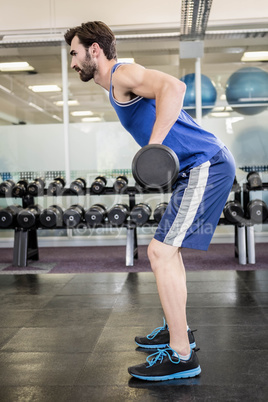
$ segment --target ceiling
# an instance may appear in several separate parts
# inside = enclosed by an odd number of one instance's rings
[[[61,41],[56,38],[62,37],[62,32],[56,36],[46,40],[44,33],[39,42],[36,34],[33,41],[23,42],[19,44],[15,42],[0,43],[0,62],[26,61],[35,68],[33,72],[0,73],[0,125],[15,124],[56,124],[62,122],[63,116],[63,108],[54,103],[62,100],[62,92],[34,93],[27,87],[33,85],[56,84],[62,89],[61,56]],[[204,40],[204,56],[201,61],[202,74],[209,76],[215,83],[218,95],[217,105],[225,104],[224,95],[226,81],[233,72],[246,65],[253,65],[240,62],[244,51],[268,50],[268,33],[267,24],[255,23],[248,21],[244,23],[240,21],[238,25],[229,26],[221,24],[208,28]],[[180,30],[173,28],[161,28],[155,29],[143,27],[142,29],[114,29],[117,39],[118,57],[133,57],[136,63],[171,74],[179,78],[186,74],[194,72],[195,66],[195,59],[180,59]],[[69,122],[81,122],[81,117],[75,117],[71,115],[71,111],[92,111],[93,117],[97,117],[104,121],[111,121],[118,120],[110,104],[106,91],[92,82],[86,83],[81,82],[75,72],[68,68],[68,85],[69,99],[78,101],[78,105],[69,107]],[[255,62],[254,66],[258,66],[268,72],[268,64],[264,62]],[[9,94],[5,89],[10,90]]]

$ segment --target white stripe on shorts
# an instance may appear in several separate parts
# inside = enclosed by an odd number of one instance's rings
[[[209,172],[210,162],[208,161],[191,170],[190,173],[188,185],[185,191],[176,217],[170,229],[165,238],[164,243],[166,243],[174,246],[181,247],[183,241],[185,237],[187,230],[189,229],[193,222],[203,197],[206,188]]]

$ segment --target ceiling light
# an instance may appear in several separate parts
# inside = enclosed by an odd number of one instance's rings
[[[230,113],[228,112],[212,112],[210,115],[210,116],[215,117],[229,117],[230,115]]]
[[[242,61],[268,61],[268,51],[255,51],[253,52],[245,52],[242,57],[241,60]]]
[[[1,85],[0,84],[0,89],[7,93],[12,93],[12,91],[5,87]]]
[[[57,92],[61,91],[61,88],[59,86],[55,85],[36,85],[32,86],[27,87],[32,90],[34,92]]]
[[[34,70],[34,67],[30,66],[27,62],[11,62],[7,63],[0,63],[0,71],[6,72],[17,71],[29,71]]]
[[[79,102],[76,100],[68,100],[68,105],[71,106],[75,106],[79,105]],[[53,103],[57,106],[63,106],[64,102],[62,101],[57,101]]]
[[[72,114],[71,115],[76,117],[79,116],[79,117],[84,116],[92,116],[93,114],[93,112],[91,111],[74,111],[70,113]]]
[[[56,115],[52,115],[53,118],[61,122],[62,122],[62,119]]]
[[[84,122],[98,122],[102,121],[101,117],[86,117],[81,119],[83,123]]]
[[[118,58],[117,62],[120,63],[133,63],[135,62],[134,58]]]
[[[44,112],[44,109],[43,109],[37,105],[31,102],[30,101],[29,106],[30,106],[38,110],[39,111]]]

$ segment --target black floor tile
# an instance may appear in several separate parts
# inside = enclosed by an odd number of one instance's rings
[[[268,307],[268,291],[267,293],[261,292],[263,293],[258,293],[254,292],[253,294],[252,292],[252,296],[256,302],[257,302],[258,306]]]
[[[26,324],[35,314],[37,310],[30,310],[10,309],[1,309],[1,306],[0,308],[0,328],[19,328]]]
[[[110,316],[112,309],[104,309],[96,308],[98,309],[89,308],[59,309],[53,308],[55,309],[43,309],[37,312],[24,326],[27,327],[48,327],[52,328],[57,327],[74,327],[85,326],[89,327],[100,326],[104,326]]]
[[[212,307],[200,308],[187,307],[187,311],[188,323],[190,327],[207,326],[214,325],[232,325],[237,326],[250,324],[252,326],[258,325],[267,327],[268,323],[267,315],[265,315],[265,308],[253,307],[250,308],[246,307],[232,307],[226,308],[222,307],[216,308]]]
[[[47,296],[43,296],[27,294],[7,294],[3,296],[0,296],[0,311],[13,310],[37,310],[43,307],[50,301],[53,296],[49,295]]]
[[[138,328],[142,328],[146,331],[145,334],[150,333],[154,328],[163,326],[163,310],[159,304],[159,307],[147,308],[141,308],[135,309],[135,308],[128,310],[126,315],[125,310],[121,311],[113,311],[108,320],[105,327],[119,327],[126,326],[130,327],[134,326]]]
[[[98,339],[100,334],[103,330],[103,326],[88,326],[76,326],[64,328],[22,328],[13,336],[11,340],[2,347],[2,351],[11,352],[44,352],[67,353],[69,352],[74,354],[79,353],[87,353],[92,352]]]
[[[159,297],[157,293],[153,293],[155,294],[125,294],[119,295],[115,303],[114,308],[115,311],[128,311],[129,309],[136,308],[160,308],[161,306]]]
[[[88,283],[86,282],[93,283],[125,283],[126,280],[129,274],[127,273],[119,273],[119,272],[115,274],[113,273],[107,273],[101,272],[103,273],[94,273],[84,274],[74,275],[72,279],[71,278],[70,283]]]
[[[123,402],[127,401],[208,402],[255,402],[268,400],[267,380],[268,342],[267,338],[268,320],[267,296],[268,292],[268,271],[203,271],[187,273],[188,291],[187,317],[189,326],[198,330],[195,335],[202,372],[200,376],[190,379],[151,383],[134,379],[129,376],[127,368],[132,365],[143,363],[150,352],[137,348],[133,338],[137,335],[147,335],[155,328],[163,325],[163,313],[152,272],[136,273],[50,274],[34,275],[0,276],[0,402],[27,401],[45,402],[102,401]]]
[[[199,282],[193,281],[188,280],[187,287],[188,294],[195,293],[193,294],[208,293],[239,293],[248,292],[248,286],[243,281],[239,280],[231,281],[232,280],[226,281],[209,281],[205,282],[203,281]]]
[[[35,385],[44,386],[48,385],[49,386],[72,386],[75,382],[77,376],[84,366],[88,354],[78,353],[68,353],[64,354],[58,353],[10,353],[0,352],[0,384],[3,386],[17,387],[22,386],[26,387]]]
[[[0,348],[14,336],[19,330],[19,328],[1,328],[0,333]]]
[[[246,291],[242,293],[243,292],[238,293],[234,292],[224,293],[202,293],[204,294],[196,293],[188,293],[187,303],[188,307],[196,307],[194,306],[203,307],[227,307],[225,308],[232,307],[255,307],[259,306],[252,294]]]
[[[251,326],[247,325],[243,326],[226,325],[222,326],[218,325],[216,326],[206,326],[199,327],[197,332],[194,333],[197,345],[202,351],[225,351],[250,350],[248,351],[257,350],[268,350],[267,326]]]
[[[76,381],[76,385],[92,385],[100,387],[104,386],[114,386],[115,384],[118,386],[126,386],[130,378],[127,370],[129,366],[144,362],[144,354],[143,356],[135,351],[135,348],[129,348],[129,351],[115,352],[103,351],[105,352],[94,353],[90,355],[82,371]]]
[[[8,386],[0,387],[0,399],[2,402],[25,401],[51,402],[64,402],[69,394],[72,387],[60,386],[54,386],[47,385],[43,386],[20,386],[22,387],[15,386],[6,387]]]
[[[127,326],[123,327],[123,326],[114,328],[108,327],[104,328],[104,329],[94,349],[94,353],[100,353],[98,354],[109,352],[107,353],[114,352],[127,352],[137,347],[134,340],[135,336],[140,334],[142,328],[138,328],[133,325],[132,327]],[[148,335],[145,331],[143,335]]]
[[[182,380],[177,380],[161,383],[147,383],[133,378],[129,382],[129,387],[135,389],[139,396],[141,390],[147,390],[147,394],[142,394],[148,396],[148,401],[160,401],[158,400],[169,402],[205,402],[209,401],[222,402],[263,402],[267,400],[267,390],[256,386],[248,385],[241,386],[236,384],[225,386],[202,385],[202,373],[201,376],[194,379]],[[142,401],[145,399],[136,399]]]
[[[67,295],[65,296],[55,296],[46,304],[45,309],[74,309],[91,308],[95,309],[100,308],[112,308],[117,300],[118,295]]]
[[[112,283],[108,282],[103,283],[89,282],[80,282],[78,283],[70,283],[65,286],[60,290],[59,290],[57,294],[60,295],[93,295],[98,294],[105,295],[114,294],[118,294],[122,291],[123,283],[119,282]]]
[[[202,371],[201,376],[201,385],[215,385],[219,386],[236,384],[256,387],[257,382],[261,388],[267,386],[268,353],[268,351],[248,350],[240,351],[242,350],[234,351],[213,351],[209,353],[206,351],[202,352],[201,349],[198,353],[198,355]]]

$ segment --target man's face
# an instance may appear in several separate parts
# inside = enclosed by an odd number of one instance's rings
[[[84,48],[84,47],[79,41],[78,37],[76,36],[72,39],[71,45],[71,49],[70,53],[72,57],[71,66],[74,69],[79,73],[80,78],[83,82],[87,82],[93,78],[97,68],[96,64],[90,55],[89,50]]]

